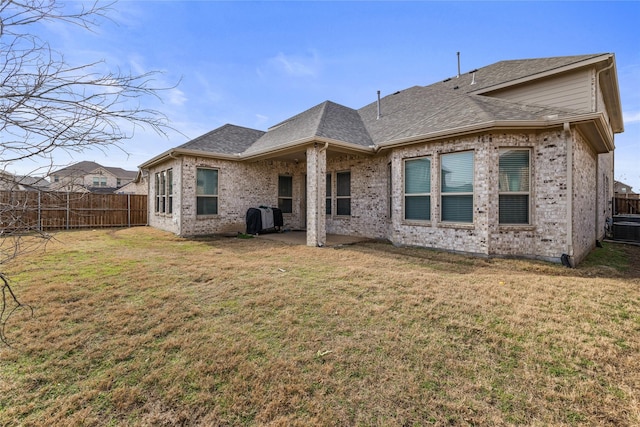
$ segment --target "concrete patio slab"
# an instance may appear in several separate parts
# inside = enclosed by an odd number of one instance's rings
[[[288,232],[262,234],[257,237],[260,238],[277,241],[293,245],[306,245],[306,231],[286,231]],[[370,238],[354,236],[328,234],[326,237],[326,247],[330,247],[343,245],[347,245],[371,240]]]

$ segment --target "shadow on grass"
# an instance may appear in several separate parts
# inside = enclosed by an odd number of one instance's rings
[[[479,257],[421,248],[399,248],[390,244],[366,243],[355,245],[354,249],[358,247],[368,247],[382,254],[396,258],[401,257],[408,257],[416,259],[421,263],[428,264],[431,268],[461,274],[471,274],[487,268],[502,269],[517,272],[527,272],[552,276],[581,277],[622,278],[636,279],[640,278],[640,246],[630,245],[621,243],[605,242],[601,248],[596,248],[575,268],[568,268],[556,263],[538,260],[495,257]]]
[[[640,246],[630,245],[615,242],[605,242],[601,248],[596,248],[574,269],[568,268],[556,263],[538,260],[495,257],[482,257],[416,247],[397,247],[387,242],[379,241],[368,241],[336,246],[317,250],[347,250],[370,253],[382,258],[395,259],[404,259],[410,263],[433,270],[438,270],[444,273],[471,274],[489,268],[507,270],[515,272],[541,274],[551,276],[580,277],[625,278],[636,279],[640,278]],[[289,243],[259,239],[243,239],[232,236],[211,235],[188,238],[196,242],[202,242],[210,246],[220,247],[232,252],[245,254],[264,250],[268,247],[279,247],[296,246]]]

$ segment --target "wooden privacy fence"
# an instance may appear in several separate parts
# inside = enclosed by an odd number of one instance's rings
[[[635,198],[623,198],[615,197],[614,200],[614,213],[617,215],[640,214],[640,199]]]
[[[13,229],[22,230],[42,230],[141,226],[147,224],[147,195],[113,194],[72,193],[37,191],[0,191],[0,225],[3,231],[8,231]]]

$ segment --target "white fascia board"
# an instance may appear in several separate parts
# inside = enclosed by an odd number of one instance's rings
[[[261,158],[276,156],[290,151],[296,149],[301,149],[306,145],[314,143],[328,144],[334,147],[339,147],[351,151],[355,151],[364,154],[374,154],[374,149],[370,147],[365,147],[358,145],[347,143],[343,141],[322,137],[311,137],[293,141],[273,147],[255,151],[248,153],[247,152],[240,154],[238,160],[255,160]]]
[[[569,117],[557,117],[542,120],[490,121],[472,125],[455,128],[451,128],[446,130],[394,140],[378,144],[376,149],[380,150],[418,143],[428,142],[482,132],[501,130],[535,130],[552,128],[562,126],[566,123],[577,125],[589,122],[595,123],[604,140],[613,140],[610,132],[606,132],[607,127],[603,125],[605,120],[603,113],[586,113]]]
[[[229,154],[225,154],[195,150],[173,148],[162,153],[145,162],[138,167],[141,169],[148,169],[156,164],[161,163],[169,159],[174,159],[178,157],[187,155],[188,156],[200,157],[217,159],[238,161],[240,159],[239,155]]]

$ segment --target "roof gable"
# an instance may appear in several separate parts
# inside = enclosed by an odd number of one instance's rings
[[[117,178],[133,179],[137,176],[137,171],[131,171],[125,170],[121,168],[115,167],[107,167],[101,166],[89,172],[89,174],[95,174],[99,171],[103,171]]]
[[[101,169],[119,178],[132,178],[136,176],[137,171],[131,171],[116,167],[111,167],[103,166],[95,162],[89,161],[82,161],[66,167],[52,172],[48,175],[56,175],[64,177],[69,177],[73,176],[77,177],[87,175],[93,173],[98,170]]]
[[[296,142],[310,141],[314,139],[324,138],[367,147],[373,143],[360,116],[356,110],[341,105],[330,101],[325,101],[272,127],[244,153],[249,155],[254,153],[286,146]]]
[[[222,126],[196,138],[178,147],[179,149],[183,149],[224,154],[236,154],[244,151],[261,137],[266,132],[239,126],[228,124]]]
[[[87,174],[96,169],[102,167],[101,165],[95,162],[89,161],[82,161],[61,169],[51,172],[50,175],[73,176],[83,175]]]
[[[606,54],[582,55],[500,61],[496,63],[445,80],[439,84],[452,88],[457,86],[460,90],[466,93],[484,93],[499,87],[507,86],[524,80],[537,78],[559,72],[588,65],[590,60],[596,60]]]

